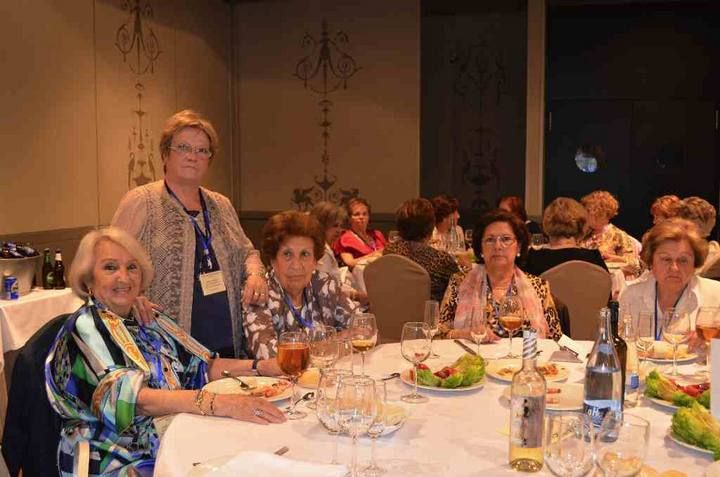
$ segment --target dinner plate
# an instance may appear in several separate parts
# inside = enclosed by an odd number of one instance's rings
[[[461,392],[473,390],[478,389],[483,387],[485,383],[485,376],[481,380],[470,386],[453,388],[446,388],[430,386],[425,385],[418,383],[418,388],[432,391],[445,392]],[[400,378],[402,382],[410,386],[414,386],[414,381],[411,377],[410,373],[411,369],[407,369],[401,373]]]
[[[316,390],[319,383],[320,377],[320,370],[317,368],[308,368],[299,378],[297,384],[302,387],[307,389]]]
[[[384,429],[380,436],[385,436],[393,433],[402,427],[407,420],[410,414],[410,412],[407,405],[400,401],[389,401],[385,404],[388,408],[389,413],[385,418],[386,421]]]
[[[267,398],[271,402],[283,400],[291,397],[292,391],[290,383],[285,380],[277,378],[260,376],[256,377],[246,377],[244,376],[240,378],[248,385],[258,388],[264,386],[270,386],[276,383],[281,383],[288,386],[281,393]],[[243,389],[238,381],[234,378],[229,377],[213,381],[205,385],[203,389],[209,392],[220,394],[234,394],[251,395],[253,390],[247,391]]]
[[[506,382],[511,382],[514,373],[518,371],[522,367],[522,363],[516,359],[502,359],[490,361],[486,367],[486,374],[495,379]],[[558,374],[551,376],[545,376],[547,382],[563,381],[567,379],[570,373],[569,369],[562,365],[557,363],[552,363],[558,368]],[[542,366],[548,364],[547,362],[543,363],[538,363],[538,366]]]
[[[670,402],[657,398],[653,397],[645,396],[644,397],[658,406],[661,407],[674,411],[678,409],[680,407],[675,405]]]
[[[653,347],[653,354],[646,356],[640,356],[640,358],[659,363],[667,364],[673,362],[672,355],[672,347],[670,344],[663,341],[656,341]],[[677,362],[680,363],[688,362],[696,360],[698,356],[696,353],[689,353],[687,344],[681,344],[678,348],[678,355]],[[656,354],[660,349],[660,355]]]
[[[584,385],[575,383],[561,383],[547,385],[548,391],[546,395],[546,410],[555,411],[571,411],[582,410],[583,406],[584,392]],[[506,387],[502,395],[509,403],[511,391],[511,387]],[[551,392],[551,390],[559,390],[559,392]]]
[[[713,451],[706,449],[684,442],[675,436],[670,426],[667,431],[667,437],[674,442],[679,445],[686,448],[705,454],[710,455],[715,455]]]

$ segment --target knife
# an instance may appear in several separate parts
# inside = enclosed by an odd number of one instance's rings
[[[454,339],[454,342],[460,346],[462,348],[468,353],[472,355],[477,355],[477,352],[458,339]]]

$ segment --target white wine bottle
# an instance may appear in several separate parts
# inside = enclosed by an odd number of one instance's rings
[[[523,330],[523,366],[513,377],[511,388],[510,426],[509,449],[509,463],[513,469],[525,472],[538,472],[543,466],[543,444],[546,385],[545,379],[536,368],[537,344],[537,333],[533,330]]]

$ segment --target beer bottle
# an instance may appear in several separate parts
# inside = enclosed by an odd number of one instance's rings
[[[44,249],[44,254],[42,270],[42,284],[44,289],[53,289],[55,281],[54,276],[54,271],[53,266],[50,255],[50,251],[49,247]]]
[[[61,250],[56,248],[55,258],[54,271],[53,275],[55,280],[54,287],[56,289],[63,289],[66,287],[64,273],[65,271],[62,259]]]

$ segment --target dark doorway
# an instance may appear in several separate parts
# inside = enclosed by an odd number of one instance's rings
[[[720,91],[718,59],[720,55],[720,5],[714,2],[636,4],[635,5],[567,6],[551,8],[548,15],[548,129],[546,141],[545,203],[560,195],[578,198],[595,189],[607,189],[619,199],[622,209],[614,222],[638,238],[652,224],[648,209],[656,196],[672,193],[682,196],[697,195],[718,206],[718,185],[717,108]],[[584,172],[577,166],[586,164],[589,156],[597,160],[596,172]]]

